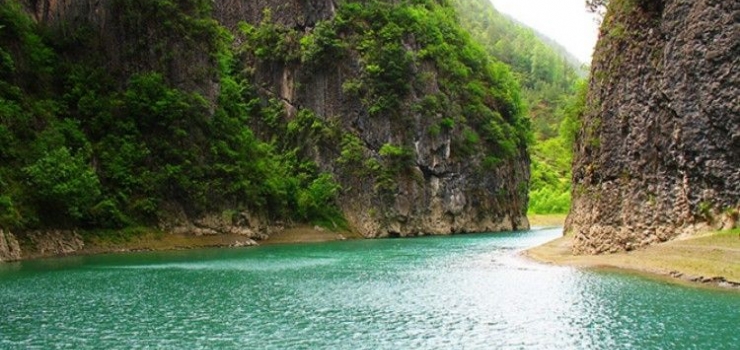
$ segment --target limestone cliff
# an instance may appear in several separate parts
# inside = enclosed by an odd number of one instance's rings
[[[529,164],[525,138],[513,130],[524,129],[518,120],[514,97],[506,95],[491,96],[492,88],[507,89],[501,81],[488,81],[489,87],[470,82],[463,92],[452,92],[447,85],[450,79],[437,62],[424,58],[425,43],[407,29],[399,29],[403,34],[393,44],[401,50],[400,57],[408,61],[401,67],[389,67],[410,74],[405,81],[352,88],[372,74],[383,74],[385,61],[368,62],[369,53],[357,48],[366,43],[355,40],[360,29],[349,29],[346,21],[335,25],[342,26],[338,39],[348,42],[337,55],[330,54],[309,64],[300,58],[264,57],[253,51],[243,53],[240,69],[247,71],[264,102],[278,100],[285,110],[278,123],[298,121],[301,111],[311,111],[320,125],[330,125],[329,136],[300,131],[292,143],[301,147],[300,156],[312,159],[322,171],[331,173],[343,188],[337,203],[352,226],[366,237],[405,236],[507,230],[528,228],[526,213]],[[125,77],[135,72],[154,70],[164,72],[169,80],[181,88],[199,93],[211,102],[215,101],[220,88],[213,48],[202,44],[198,37],[180,37],[147,20],[147,15],[122,16],[134,9],[146,12],[146,2],[130,0],[64,0],[25,1],[37,21],[57,30],[84,27],[100,34],[98,46],[115,74]],[[236,34],[236,44],[248,41],[237,29],[242,21],[255,27],[265,23],[301,37],[314,33],[321,25],[331,25],[341,7],[360,4],[364,2],[338,2],[333,0],[249,1],[224,0],[212,2],[211,15],[220,25]],[[257,135],[266,139],[287,137],[275,134],[254,120]],[[376,109],[390,90],[399,90],[396,103]],[[492,67],[485,64],[481,67],[462,67],[462,78]],[[379,2],[386,8],[400,6],[398,1]],[[439,4],[431,0],[425,10]],[[512,143],[502,143],[505,138],[517,139]],[[187,218],[193,223],[204,218]],[[367,21],[368,31],[374,22]],[[391,31],[383,35],[397,35]]]
[[[593,60],[589,94],[576,147],[573,174],[573,203],[566,227],[575,236],[574,253],[592,254],[628,250],[708,229],[737,225],[740,195],[740,2],[733,0],[616,0],[610,2]]]

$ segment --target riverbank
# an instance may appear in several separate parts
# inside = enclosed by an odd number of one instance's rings
[[[48,258],[73,255],[82,255],[147,251],[188,250],[188,249],[241,247],[261,245],[313,243],[364,238],[359,233],[346,230],[334,231],[317,226],[299,225],[285,229],[277,230],[264,239],[257,240],[238,234],[204,234],[168,233],[145,227],[114,231],[94,232],[59,231],[40,232],[17,240],[9,233],[17,247],[9,249],[18,253],[4,258],[0,253],[0,262],[9,261]],[[563,225],[565,217],[562,213],[553,215],[529,215],[532,227],[555,227]]]
[[[629,252],[596,256],[572,255],[572,236],[566,236],[525,251],[523,255],[538,261],[552,264],[591,268],[614,268],[641,272],[664,277],[675,282],[734,288],[740,290],[740,229],[717,232],[685,239],[671,241]]]
[[[359,234],[348,231],[333,231],[316,226],[300,225],[279,231],[262,240],[255,240],[245,236],[233,234],[201,235],[170,233],[144,228],[125,231],[100,233],[82,232],[84,233],[54,231],[34,239],[27,237],[20,239],[20,255],[10,261],[17,260],[39,259],[73,255],[84,255],[149,251],[183,250],[209,248],[230,248],[262,245],[322,242],[362,238]]]

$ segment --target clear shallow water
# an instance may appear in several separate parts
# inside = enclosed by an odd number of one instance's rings
[[[586,271],[539,264],[516,257],[520,250],[556,238],[561,230],[536,230],[522,233],[340,242],[233,249],[79,257],[0,265],[0,349],[77,349],[198,348],[221,349],[577,349],[740,349],[740,294],[674,286],[627,274]]]

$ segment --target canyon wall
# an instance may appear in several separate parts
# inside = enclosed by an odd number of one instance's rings
[[[345,85],[366,73],[367,64],[359,53],[350,49],[345,54],[324,62],[322,66],[307,66],[298,62],[281,62],[262,59],[249,59],[242,68],[251,70],[253,83],[264,100],[278,99],[285,108],[284,123],[295,120],[298,110],[311,110],[321,122],[335,125],[339,136],[329,141],[318,140],[316,135],[305,134],[303,156],[313,159],[321,171],[331,173],[342,187],[338,205],[351,227],[367,237],[407,236],[524,229],[530,227],[526,218],[529,159],[524,141],[517,142],[508,156],[490,157],[496,150],[495,141],[477,141],[477,134],[484,125],[474,125],[459,116],[465,103],[449,93],[442,93],[439,68],[433,63],[421,60],[411,64],[413,88],[404,96],[394,112],[372,113],[363,98],[349,91]],[[131,0],[39,0],[25,2],[29,11],[38,22],[56,31],[64,31],[83,26],[99,33],[97,46],[108,62],[110,71],[124,78],[134,73],[152,70],[161,71],[178,88],[199,93],[212,102],[216,100],[220,89],[218,74],[212,69],[216,64],[212,48],[193,37],[183,38],[176,33],[166,32],[156,23],[147,22],[147,16],[121,16],[134,10],[146,13],[146,2]],[[249,1],[225,0],[212,2],[212,17],[228,30],[235,31],[241,21],[257,26],[269,15],[270,23],[298,32],[312,33],[319,22],[332,20],[340,6],[333,0]],[[382,152],[384,146],[393,145],[410,153],[404,164],[388,179],[387,173],[369,173],[340,161],[345,135],[351,135],[357,143],[363,164],[376,163],[389,166],[394,160]],[[431,111],[418,108],[428,95],[441,96],[459,106],[449,111]],[[486,96],[486,103],[498,118],[508,118],[500,100]],[[422,47],[407,35],[401,45],[410,55]],[[439,124],[447,117],[458,119],[440,130]],[[460,143],[475,143],[464,152]],[[258,136],[268,138],[276,135],[265,134],[256,129]],[[149,45],[157,37],[158,46]],[[187,218],[193,223],[203,218]]]
[[[740,208],[740,2],[733,0],[612,0],[604,19],[592,66],[589,94],[576,147],[573,174],[573,202],[565,229],[574,235],[574,252],[582,255],[628,250],[711,229],[730,228],[736,225]]]

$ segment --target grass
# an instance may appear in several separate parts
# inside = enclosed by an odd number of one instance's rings
[[[568,214],[531,214],[530,212],[527,216],[531,226],[536,227],[543,227],[564,226],[565,220]]]
[[[606,255],[588,256],[576,256],[571,253],[572,237],[566,236],[527,251],[526,255],[536,260],[554,264],[584,267],[611,267],[644,272],[666,276],[674,272],[679,272],[687,278],[698,277],[723,277],[730,281],[740,282],[740,229],[716,232],[687,239],[671,241],[664,243],[629,252]]]

